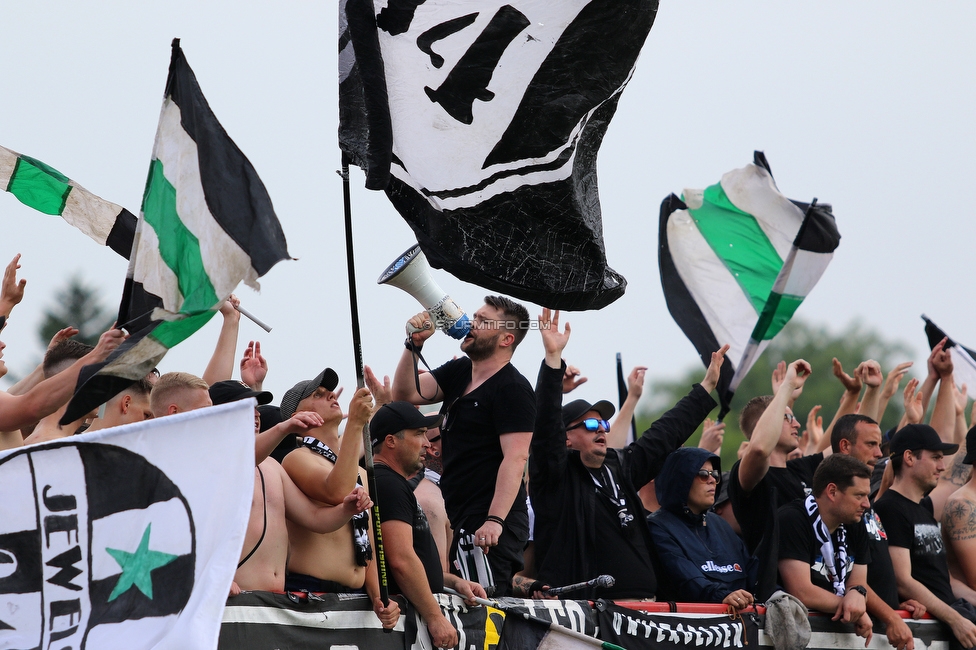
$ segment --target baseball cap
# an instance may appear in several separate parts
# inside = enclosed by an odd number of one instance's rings
[[[406,429],[430,428],[439,425],[442,417],[437,413],[426,417],[412,404],[400,400],[385,404],[376,411],[369,423],[371,442],[374,447],[387,436]]]
[[[317,388],[323,387],[330,391],[334,391],[338,384],[338,374],[330,368],[326,368],[313,379],[300,381],[287,391],[281,401],[281,415],[283,420],[289,419],[295,413],[300,402],[314,393]]]
[[[241,381],[233,380],[225,380],[214,383],[210,386],[209,391],[210,397],[214,405],[223,404],[242,400],[251,397],[255,397],[259,405],[269,404],[273,399],[272,393],[265,391],[256,391]]]
[[[597,411],[600,415],[602,419],[609,420],[614,414],[616,410],[613,404],[605,399],[592,404],[582,399],[577,399],[562,407],[562,415],[563,425],[567,426],[571,423],[590,411]]]
[[[916,451],[921,450],[940,451],[950,455],[958,451],[959,445],[942,442],[938,433],[930,426],[923,424],[910,424],[897,431],[891,440],[889,448],[891,456],[900,456],[906,451]]]
[[[976,426],[973,426],[967,433],[966,438],[967,452],[965,457],[962,462],[963,464],[972,465],[976,460]]]

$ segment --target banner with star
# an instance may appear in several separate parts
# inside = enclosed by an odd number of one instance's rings
[[[105,430],[0,453],[0,631],[0,648],[215,648],[224,605],[242,548],[254,487],[253,399]],[[206,450],[219,450],[219,460],[201,450],[201,432],[206,432]]]

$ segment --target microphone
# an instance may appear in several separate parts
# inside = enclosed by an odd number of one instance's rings
[[[608,588],[614,586],[616,580],[610,575],[600,575],[595,578],[588,581],[569,585],[561,587],[556,587],[548,589],[546,593],[550,595],[559,595],[568,592],[587,588],[588,587],[595,587]]]

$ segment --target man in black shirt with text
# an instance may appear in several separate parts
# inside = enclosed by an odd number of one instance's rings
[[[892,486],[874,504],[887,533],[889,550],[901,596],[912,598],[922,603],[931,615],[949,625],[956,639],[965,648],[976,648],[976,609],[965,600],[955,598],[951,586],[945,550],[938,522],[934,519],[931,499],[926,496],[938,483],[939,477],[945,469],[944,455],[957,453],[958,445],[943,442],[932,427],[921,424],[911,424],[900,429],[890,441],[890,461],[895,477]]]
[[[434,331],[428,312],[417,313],[408,323],[409,335],[391,387],[394,399],[418,405],[442,402],[443,471],[441,485],[447,513],[455,533],[448,559],[453,573],[479,581],[492,596],[510,595],[512,576],[523,568],[522,552],[528,537],[528,520],[525,491],[522,480],[535,418],[535,400],[531,385],[510,363],[515,349],[531,326],[525,307],[502,296],[487,296],[485,305],[475,312],[470,331],[460,345],[466,356],[450,361],[428,373],[415,374],[415,356]]]

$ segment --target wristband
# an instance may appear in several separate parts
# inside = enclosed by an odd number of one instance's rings
[[[867,591],[865,587],[861,585],[855,585],[849,588],[850,591],[854,591],[861,594],[865,599],[867,595]]]
[[[504,530],[505,526],[505,521],[501,518],[495,515],[490,515],[490,514],[486,516],[486,522],[489,521],[499,524]]]
[[[419,353],[422,349],[422,345],[418,346],[415,345],[412,340],[412,336],[407,336],[404,343],[406,350],[418,352]]]

